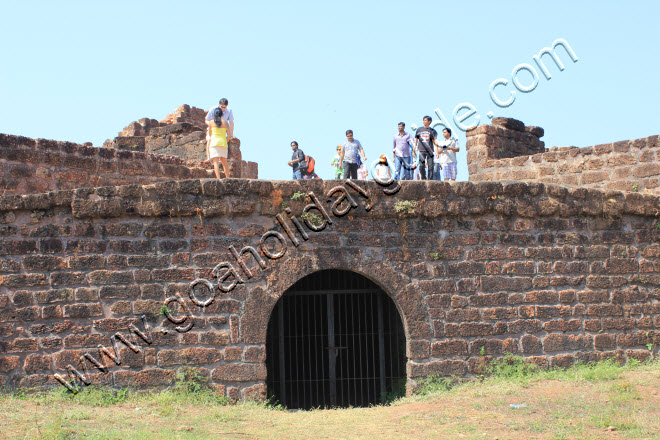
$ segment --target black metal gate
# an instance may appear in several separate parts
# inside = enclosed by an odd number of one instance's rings
[[[368,279],[353,272],[338,270],[326,270],[317,272],[299,281],[282,296],[275,307],[269,323],[267,338],[267,386],[271,399],[291,409],[308,409],[322,407],[362,407],[385,402],[405,393],[405,335],[399,314],[392,300],[376,285]]]

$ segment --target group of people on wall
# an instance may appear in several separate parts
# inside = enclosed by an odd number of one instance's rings
[[[393,170],[388,161],[387,154],[382,154],[371,173],[381,180],[388,180],[392,178],[392,171],[394,171],[394,180],[438,180],[455,181],[457,176],[457,161],[456,154],[459,150],[458,141],[453,135],[450,128],[443,129],[441,140],[435,129],[431,127],[432,120],[431,116],[424,116],[423,121],[423,126],[417,129],[414,135],[406,132],[404,122],[398,123],[398,132],[394,135],[392,155]],[[369,172],[367,165],[367,158],[361,143],[355,138],[352,130],[346,130],[346,141],[341,145],[337,145],[336,154],[331,162],[335,179],[367,179]],[[304,153],[300,150],[297,141],[292,141],[291,146],[293,151],[291,160],[287,163],[293,168],[293,179],[309,178],[300,169],[299,164],[308,160]]]
[[[423,117],[423,126],[417,129],[414,135],[406,132],[404,122],[398,123],[398,130],[393,139],[392,159],[393,167],[389,163],[387,154],[382,154],[371,172],[381,180],[426,180],[440,180],[455,181],[457,176],[457,163],[456,154],[459,150],[458,141],[453,136],[450,128],[444,128],[440,140],[436,130],[431,127],[432,119],[429,115]],[[226,98],[221,98],[217,106],[210,109],[205,118],[207,125],[207,160],[212,163],[217,178],[221,178],[220,162],[224,171],[228,169],[228,141],[234,137],[234,117]],[[360,141],[354,138],[353,130],[346,130],[346,142],[337,146],[336,154],[331,162],[335,179],[367,179],[369,174],[366,155]],[[292,156],[288,164],[292,169],[292,179],[319,179],[314,169],[314,161],[301,150],[297,141],[291,141]]]
[[[441,140],[436,130],[430,126],[432,121],[431,116],[424,116],[423,121],[423,126],[416,130],[414,137],[405,131],[405,123],[401,122],[398,125],[398,133],[395,134],[393,142],[393,151],[392,155],[394,164],[396,180],[443,180],[455,181],[457,176],[457,161],[456,154],[459,150],[458,142],[456,138],[452,136],[451,128],[443,128]]]

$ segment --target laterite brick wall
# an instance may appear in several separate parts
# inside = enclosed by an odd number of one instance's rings
[[[214,176],[213,169],[204,167],[199,163],[186,162],[179,157],[110,148],[95,148],[90,145],[85,145],[41,139],[33,139],[0,133],[0,195],[18,195],[72,189],[86,187],[96,187],[132,184],[140,184],[197,178],[209,178]],[[236,138],[230,146],[230,177],[258,178],[257,163],[241,161],[240,142]]]
[[[267,324],[276,301],[296,280],[322,269],[352,269],[374,281],[395,301],[406,331],[408,387],[412,387],[419,378],[434,374],[459,376],[480,373],[487,360],[513,352],[541,365],[568,366],[575,362],[602,359],[646,359],[660,344],[660,200],[657,196],[521,182],[404,182],[400,190],[370,182],[320,181],[288,182],[232,179],[192,180],[0,197],[0,384],[5,387],[61,386],[56,374],[68,383],[78,379],[66,369],[71,365],[88,383],[137,387],[161,387],[173,383],[176,368],[195,365],[216,389],[232,398],[265,398],[265,345]],[[309,202],[323,206],[326,216],[315,208],[307,208],[324,220],[325,228],[317,233],[299,216]],[[250,277],[231,252],[250,245],[264,261],[261,269],[252,253],[244,260]],[[99,344],[111,352],[115,340],[121,365],[99,352]],[[419,202],[410,214],[396,211],[403,201]],[[300,190],[314,195],[303,202],[290,198]],[[289,217],[297,216],[308,240],[295,228]],[[211,298],[204,292],[207,280],[215,291]],[[192,281],[200,280],[191,298],[188,288]],[[169,319],[161,314],[164,304],[172,314]]]
[[[507,118],[493,118],[493,125],[485,125],[467,132],[467,148],[468,168],[471,181],[488,181],[511,180],[552,183],[568,186],[660,194],[660,168],[658,152],[660,148],[660,136],[656,135],[638,139],[621,141],[581,148],[573,147],[557,147],[545,148],[543,143],[537,138],[543,136],[543,130],[538,127],[525,127],[522,122]]]

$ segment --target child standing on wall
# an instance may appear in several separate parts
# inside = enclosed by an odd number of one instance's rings
[[[382,154],[380,158],[378,163],[375,168],[375,177],[381,181],[386,182],[392,179],[391,169],[390,168],[385,154]]]
[[[209,122],[208,126],[207,147],[207,159],[213,163],[214,170],[217,178],[221,178],[219,167],[219,162],[222,161],[223,171],[226,178],[228,174],[228,168],[227,163],[228,151],[227,136],[228,124],[222,117],[223,113],[222,108],[218,107],[214,109],[213,120]]]
[[[342,148],[340,144],[338,147],[337,145],[337,153],[334,157],[331,163],[331,166],[334,167],[334,179],[336,180],[340,180],[342,179],[343,171],[340,155]]]

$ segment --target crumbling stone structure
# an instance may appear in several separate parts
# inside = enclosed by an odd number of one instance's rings
[[[492,125],[484,125],[467,132],[467,152],[469,176],[471,181],[486,181],[513,180],[554,183],[562,185],[625,191],[660,193],[660,166],[657,162],[660,143],[657,135],[639,139],[622,141],[582,148],[572,147],[554,147],[547,149],[539,139],[544,133],[540,127],[526,127],[522,122],[507,118],[494,118]]]
[[[206,125],[205,121],[206,111],[183,104],[173,113],[168,115],[160,122],[154,119],[145,118],[132,122],[126,127],[112,140],[106,140],[103,147],[123,150],[138,151],[154,154],[176,156],[192,166],[202,166],[206,158]],[[228,155],[229,177],[258,179],[258,164],[254,162],[243,161],[240,148],[241,144],[239,139],[235,138],[229,142]]]

